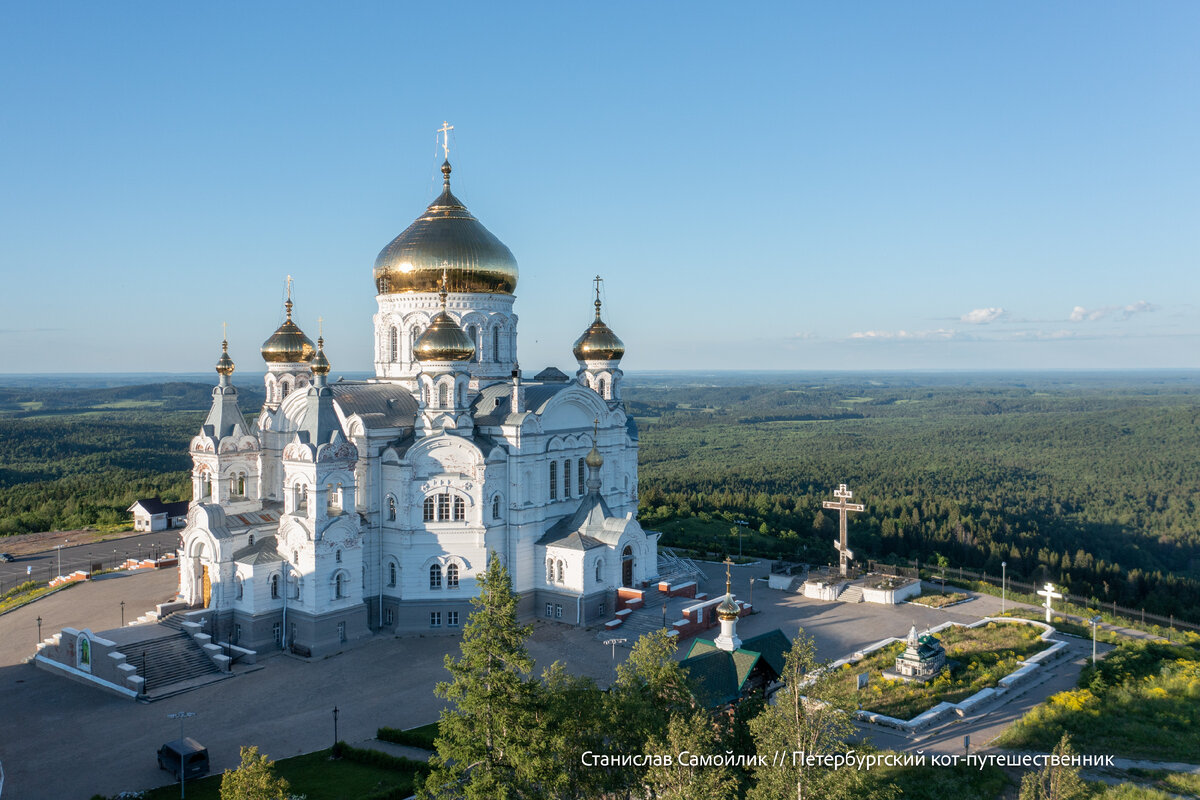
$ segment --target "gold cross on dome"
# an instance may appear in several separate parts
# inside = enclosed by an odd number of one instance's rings
[[[223,330],[223,340],[227,340],[227,322],[223,322],[222,324]]]
[[[443,147],[445,160],[448,160],[448,135],[449,131],[453,130],[454,126],[450,125],[448,122],[444,121],[442,127],[438,129],[438,133],[442,134],[442,141],[441,146]]]
[[[319,332],[319,337],[323,337],[323,317],[318,316]]]
[[[286,284],[287,300],[292,300],[292,294],[293,278],[290,274],[286,276]]]

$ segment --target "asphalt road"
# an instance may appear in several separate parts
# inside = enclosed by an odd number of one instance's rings
[[[56,575],[69,573],[78,569],[90,571],[94,564],[101,563],[106,569],[128,558],[144,558],[172,552],[178,547],[180,540],[180,528],[99,542],[74,545],[70,544],[38,553],[16,556],[14,563],[0,562],[0,593],[20,583],[31,579],[45,582]],[[0,537],[0,552],[5,552],[4,540]]]

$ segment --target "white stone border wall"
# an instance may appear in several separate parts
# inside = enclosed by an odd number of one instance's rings
[[[958,703],[941,702],[911,720],[903,720],[879,713],[862,710],[855,711],[855,719],[909,732],[918,731],[951,714],[965,715],[986,701],[999,697],[1032,675],[1043,663],[1059,656],[1061,650],[1068,646],[1066,642],[1054,641],[1048,648],[1018,662],[1022,666],[999,681],[997,687],[983,689]],[[948,621],[932,628],[927,631],[934,634],[952,626],[975,628],[992,622],[1003,623],[1029,624],[1044,629],[1039,638],[1046,642],[1057,630],[1050,625],[1040,621],[1003,617],[987,617],[970,624]],[[860,662],[869,654],[896,642],[906,641],[906,637],[890,637],[857,651],[852,656],[830,663],[829,670]]]

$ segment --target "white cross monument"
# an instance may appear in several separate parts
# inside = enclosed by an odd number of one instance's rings
[[[840,540],[834,543],[839,552],[840,573],[843,577],[847,575],[848,563],[853,557],[853,553],[849,550],[847,540],[847,513],[862,511],[866,508],[863,504],[846,502],[854,495],[843,482],[832,494],[840,500],[836,501],[823,501],[823,507],[827,509],[835,509],[839,511],[840,519]]]
[[[1053,584],[1047,583],[1042,590],[1038,590],[1037,594],[1045,597],[1046,620],[1047,624],[1051,622],[1052,606],[1052,599],[1062,599],[1063,595],[1055,590]]]

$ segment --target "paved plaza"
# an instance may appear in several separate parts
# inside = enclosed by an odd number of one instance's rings
[[[352,742],[372,738],[379,726],[409,727],[435,721],[442,706],[432,688],[445,677],[444,656],[457,653],[458,637],[448,635],[417,637],[376,636],[335,656],[311,662],[281,654],[260,660],[264,668],[151,704],[133,702],[63,679],[21,662],[33,652],[37,636],[35,617],[41,616],[46,637],[65,625],[101,630],[119,625],[120,600],[126,600],[126,621],[174,596],[176,575],[172,570],[116,577],[74,587],[0,617],[0,757],[6,773],[5,798],[82,798],[166,784],[167,774],[158,770],[153,755],[162,742],[178,736],[178,725],[166,718],[173,711],[196,711],[185,732],[210,747],[214,773],[237,765],[239,745],[256,744],[274,759],[329,747],[333,739],[333,706],[339,707],[339,738]],[[886,606],[821,602],[766,588],[766,566],[733,567],[733,590],[740,599],[750,600],[750,577],[756,577],[753,600],[759,612],[738,622],[743,639],[779,627],[790,638],[801,625],[815,637],[821,659],[836,659],[883,638],[904,635],[913,623],[920,629],[949,620],[971,622],[999,611],[999,599],[981,595],[944,611],[914,605]],[[1014,692],[1007,704],[982,719],[967,718],[912,738],[864,726],[880,745],[900,749],[919,746],[927,752],[960,751],[964,731],[977,746],[1050,693],[1072,686],[1089,644],[1074,640],[1070,658],[1060,660],[1044,677]],[[605,647],[594,631],[537,621],[528,647],[540,670],[557,659],[606,686],[629,649]],[[712,596],[724,590],[724,566],[706,563],[704,589]]]

